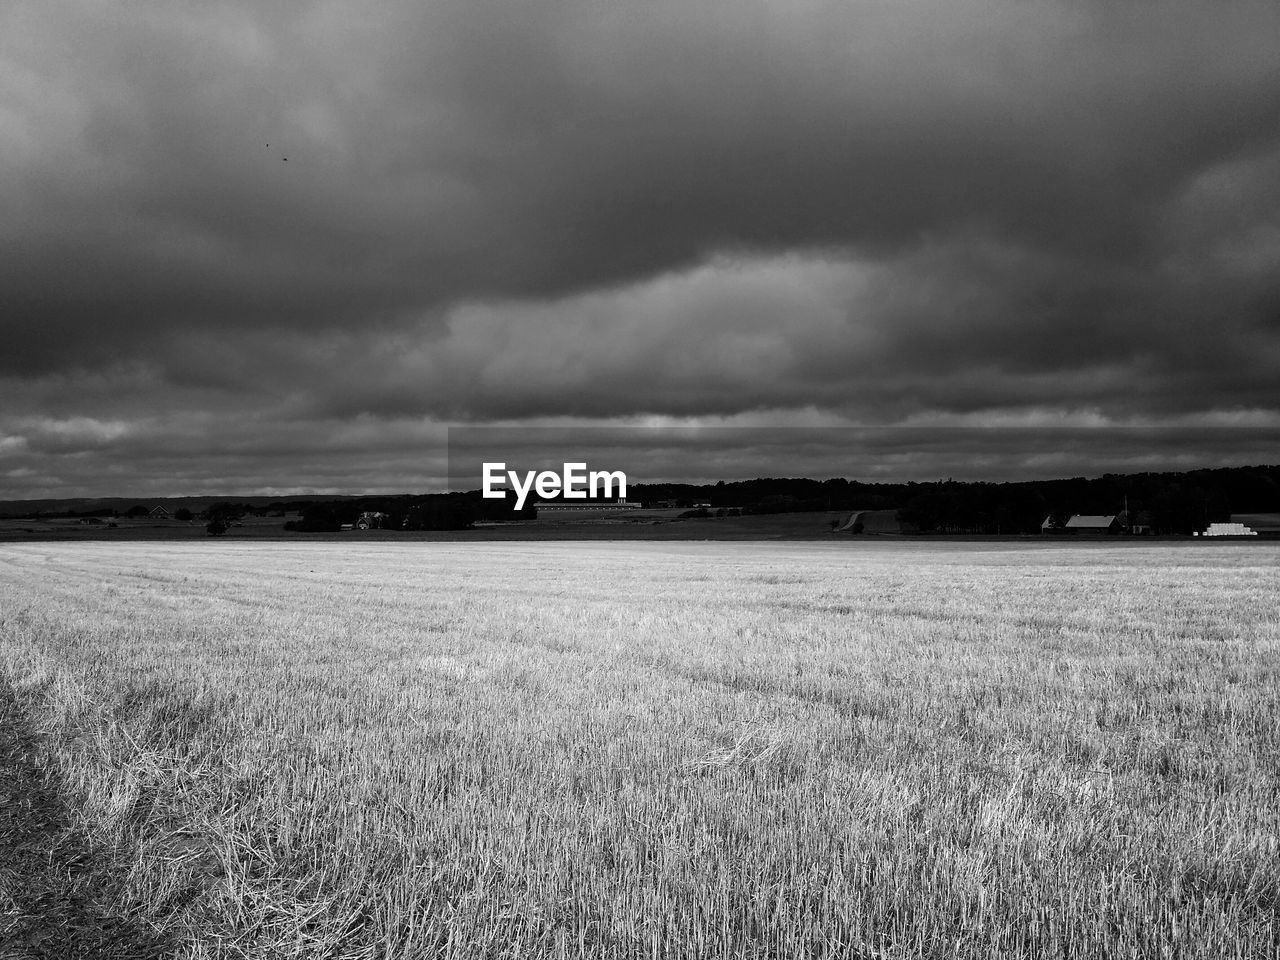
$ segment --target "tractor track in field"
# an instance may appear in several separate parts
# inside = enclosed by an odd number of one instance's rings
[[[40,740],[9,682],[0,676],[0,960],[155,960],[172,955],[171,944],[113,908],[123,879],[73,826],[66,803],[40,765]]]

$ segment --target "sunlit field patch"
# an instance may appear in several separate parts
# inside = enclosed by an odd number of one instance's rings
[[[1264,957],[1280,948],[1280,547],[882,544],[242,544],[203,542],[0,546],[0,693],[17,703],[40,737],[43,768],[85,842],[119,871],[115,909],[165,933],[186,957]]]

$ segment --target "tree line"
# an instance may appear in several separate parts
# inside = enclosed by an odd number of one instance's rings
[[[1129,524],[1143,526],[1158,534],[1188,534],[1237,513],[1280,512],[1280,466],[1250,466],[1178,472],[1139,473],[999,483],[942,479],[933,482],[867,483],[852,480],[764,479],[708,485],[665,484],[635,487],[633,499],[673,500],[680,504],[706,501],[714,507],[738,507],[744,514],[826,510],[895,510],[903,528],[924,533],[981,534],[1037,534],[1047,518],[1060,525],[1073,514],[1118,515],[1127,509]]]
[[[1116,515],[1128,508],[1128,520],[1160,534],[1187,534],[1240,512],[1280,512],[1280,466],[1255,466],[1176,472],[1125,474],[999,483],[942,479],[933,482],[873,483],[845,479],[767,478],[709,484],[635,484],[628,489],[628,499],[646,504],[670,503],[685,509],[710,503],[710,514],[722,510],[743,515],[822,511],[895,510],[904,529],[927,533],[974,534],[1037,534],[1047,517],[1061,523],[1074,514]],[[400,530],[461,530],[478,523],[533,519],[535,509],[514,510],[514,495],[505,500],[486,499],[473,491],[462,493],[353,498],[321,502],[273,503],[269,506],[301,513],[289,526],[298,531],[331,531],[356,522],[367,510],[384,513],[380,526]]]
[[[709,503],[708,515],[870,510],[894,510],[905,530],[949,534],[1037,534],[1047,517],[1059,523],[1074,514],[1115,515],[1128,508],[1127,520],[1161,534],[1187,534],[1238,513],[1280,512],[1280,465],[1276,465],[1008,482],[999,483],[945,479],[930,482],[872,483],[845,479],[769,478],[702,484],[663,483],[630,485],[627,499],[651,506],[667,502],[685,510]],[[534,507],[516,512],[514,493],[503,500],[485,499],[478,490],[464,493],[342,497],[330,499],[276,499],[269,502],[225,500],[210,505],[194,517],[227,528],[246,515],[287,517],[285,528],[301,532],[331,532],[358,523],[362,514],[381,514],[372,525],[395,530],[462,530],[479,523],[534,519]],[[79,514],[68,511],[62,516],[119,515],[115,510],[89,510]],[[122,515],[143,516],[148,508],[139,504]],[[192,519],[193,513],[180,507],[174,519]]]

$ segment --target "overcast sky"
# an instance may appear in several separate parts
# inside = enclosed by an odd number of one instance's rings
[[[1153,424],[1276,429],[1280,419],[1280,4],[1135,0],[838,0],[641,0],[387,0],[381,3],[4,1],[0,23],[0,497],[442,489],[445,426],[490,423],[766,424],[787,429],[844,424],[1037,427]],[[1268,461],[1247,429],[1191,449],[1177,430],[1143,433],[1129,450],[1082,448],[1056,473]],[[951,450],[939,445],[894,462],[902,480],[936,477],[960,456],[996,479],[1045,466],[1006,444],[975,452],[972,431]],[[884,465],[856,458],[802,471],[786,449],[732,462],[747,475],[869,476]],[[706,472],[685,458],[672,471]]]

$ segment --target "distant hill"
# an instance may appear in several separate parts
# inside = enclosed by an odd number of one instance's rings
[[[1073,514],[1115,516],[1127,510],[1129,523],[1162,534],[1188,534],[1239,514],[1280,514],[1280,465],[1272,465],[996,483],[947,480],[921,483],[868,483],[850,479],[768,478],[709,484],[628,484],[628,500],[683,509],[703,506],[712,511],[738,511],[742,516],[826,511],[843,513],[845,523],[852,511],[867,511],[863,524],[867,532],[905,531],[946,534],[1037,534],[1047,517],[1063,523]],[[240,508],[218,511],[235,515],[259,511],[301,513],[298,531],[336,530],[355,521],[363,510],[386,513],[388,529],[463,529],[475,522],[502,522],[518,519],[510,502],[482,498],[478,490],[465,493],[340,496],[322,495],[279,497],[198,496],[171,498],[95,498],[0,501],[0,517],[17,518],[123,514],[139,504],[149,510],[160,504],[172,512],[184,507],[197,514],[218,503]]]

